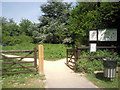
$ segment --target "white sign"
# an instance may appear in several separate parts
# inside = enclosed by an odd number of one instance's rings
[[[97,30],[92,30],[90,31],[89,32],[89,41],[97,41]]]
[[[117,29],[98,29],[98,41],[117,41]]]
[[[90,52],[96,52],[96,43],[90,43]]]

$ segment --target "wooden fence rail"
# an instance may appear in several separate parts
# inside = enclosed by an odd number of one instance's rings
[[[0,53],[25,53],[30,52],[34,52],[34,50],[11,50],[9,51],[0,51]]]
[[[2,62],[3,65],[7,64],[10,66],[8,67],[3,67],[2,70],[3,68],[3,74],[8,74],[23,73],[33,72],[37,73],[37,51],[38,51],[35,47],[34,50],[19,50],[5,51],[0,51],[0,54],[3,58],[3,64]],[[23,56],[8,57],[7,55],[3,54],[4,53],[29,53],[27,55]],[[9,72],[4,72],[5,71],[9,70],[10,69],[21,69],[19,68],[25,69],[28,71],[23,71]],[[33,58],[33,61],[21,61],[25,58]],[[4,62],[4,58],[7,59],[20,59],[18,60],[10,60],[10,62]],[[35,65],[26,66],[28,65],[22,65],[25,63],[32,63]],[[32,56],[28,56],[31,54],[34,53],[34,55]],[[14,67],[12,66],[15,66],[16,64],[20,66]]]
[[[85,50],[90,49],[90,46],[88,46],[82,47],[78,46],[74,49],[67,49],[66,62],[67,66],[68,66],[75,71],[77,70],[77,67],[76,62],[78,59],[85,58],[101,58],[110,57],[108,56],[82,56],[80,55],[81,51],[81,50]],[[112,53],[113,52],[115,51],[113,50],[120,48],[120,46],[98,46],[95,48],[100,49],[110,49]]]

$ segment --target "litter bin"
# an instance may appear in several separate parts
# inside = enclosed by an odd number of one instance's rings
[[[117,59],[108,58],[104,58],[103,60],[104,72],[104,76],[108,78],[112,78],[116,77],[116,71],[117,63]]]

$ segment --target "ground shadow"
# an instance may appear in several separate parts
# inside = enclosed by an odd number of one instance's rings
[[[102,80],[106,82],[111,81],[111,79],[109,78],[104,77],[104,73],[103,72],[99,72],[95,74],[96,78]]]

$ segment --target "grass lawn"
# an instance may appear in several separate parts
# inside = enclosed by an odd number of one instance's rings
[[[37,75],[33,74],[27,73],[25,74],[21,74],[7,75],[3,75],[2,78],[3,76],[3,81],[2,88],[44,88],[45,83],[42,81],[46,78],[45,77],[44,75],[35,74]]]
[[[117,77],[110,80],[104,77],[103,74],[104,73],[100,73],[96,74],[86,74],[86,76],[88,79],[89,80],[94,83],[94,84],[100,88],[118,88],[118,87],[120,84],[118,80],[120,79],[120,76],[119,78]]]
[[[56,60],[61,59],[66,57],[66,50],[67,46],[66,48],[64,44],[43,44],[44,46],[44,59],[47,60]],[[22,44],[18,44],[14,46],[8,46],[2,47],[2,50],[33,50],[34,47],[37,47],[37,49],[39,44],[35,44],[27,43],[26,44],[24,43]],[[14,55],[25,55],[28,53],[17,53]]]
[[[44,46],[44,52],[45,60],[56,60],[61,59],[66,57],[66,50],[67,46],[66,48],[64,44],[43,44]]]

